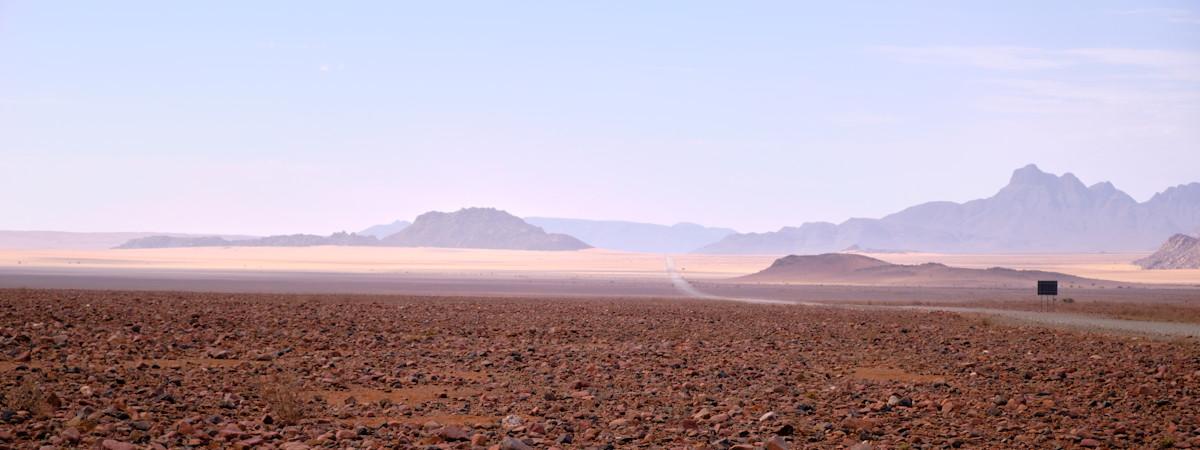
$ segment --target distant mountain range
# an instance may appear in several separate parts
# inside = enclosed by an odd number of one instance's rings
[[[317,245],[408,246],[549,250],[569,250],[596,247],[616,250],[655,253],[776,254],[815,254],[844,251],[873,252],[913,251],[979,253],[998,252],[1060,252],[1149,251],[1174,234],[1200,232],[1200,182],[1172,187],[1140,203],[1107,182],[1086,186],[1072,174],[1052,175],[1030,165],[1014,171],[1008,184],[991,197],[962,203],[939,201],[917,205],[879,219],[854,218],[841,223],[815,222],[764,233],[738,233],[734,230],[682,223],[671,226],[632,222],[540,217],[520,218],[492,208],[468,208],[450,213],[433,212],[424,214],[411,223],[405,220],[372,226],[357,233],[338,233],[328,236],[302,234],[262,237],[132,233],[77,233],[0,231],[0,248],[112,248],[147,248],[213,246],[313,246]]]
[[[136,232],[73,232],[51,231],[0,231],[0,249],[37,249],[41,250],[56,249],[70,249],[74,250],[95,249],[109,249],[131,240],[152,236],[189,237],[201,237],[205,235],[174,233]],[[218,235],[225,239],[250,239],[254,236],[236,235]]]
[[[1168,269],[1200,269],[1200,239],[1182,234],[1177,234],[1169,238],[1154,254],[1133,262],[1145,269],[1163,270]]]
[[[379,240],[373,236],[364,236],[351,233],[340,232],[327,236],[304,234],[278,235],[259,238],[245,239],[227,239],[215,236],[203,236],[197,237],[156,235],[130,240],[114,248],[123,249],[205,247],[296,247],[330,245],[353,246],[372,246],[379,245]]]
[[[270,236],[261,238],[231,240],[213,236],[177,236],[157,235],[133,239],[115,248],[132,249],[194,247],[297,247],[331,245],[354,246],[429,247],[530,250],[574,250],[590,248],[587,244],[571,236],[549,233],[506,212],[490,208],[467,208],[452,213],[432,212],[422,214],[410,225],[402,221],[363,230],[377,233],[386,232],[388,227],[400,229],[382,239],[372,235],[341,232],[326,236],[302,234]]]
[[[790,255],[776,260],[768,268],[756,273],[737,278],[742,281],[777,282],[864,285],[964,287],[1028,287],[1038,280],[1057,280],[1068,285],[1108,286],[1115,282],[1089,279],[1053,272],[1001,268],[977,269],[951,267],[936,263],[913,265],[900,265],[857,254],[828,253],[817,255]]]
[[[576,237],[596,247],[614,250],[655,253],[686,253],[715,242],[737,232],[731,229],[707,227],[690,223],[680,223],[673,226],[623,221],[595,220],[537,217],[525,217],[525,221],[552,233],[560,233]]]
[[[466,208],[452,213],[430,212],[421,215],[409,226],[381,240],[382,245],[410,247],[431,247],[542,250],[577,250],[592,247],[572,236],[548,232],[504,211],[491,208]]]
[[[839,251],[850,247],[948,252],[999,252],[1006,251],[1039,252],[1143,251],[1152,249],[1170,235],[1200,229],[1200,182],[1172,187],[1141,204],[1108,182],[1086,186],[1072,174],[1057,176],[1043,172],[1032,164],[1015,171],[1008,185],[993,196],[960,204],[942,201],[921,204],[879,219],[851,219],[839,224],[821,222],[805,224],[799,227],[785,227],[776,232],[735,234],[697,250],[702,253],[760,254],[809,254]]]

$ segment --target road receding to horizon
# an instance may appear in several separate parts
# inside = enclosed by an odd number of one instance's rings
[[[677,268],[673,257],[669,255],[665,257],[667,274],[671,282],[676,289],[687,297],[703,299],[716,300],[738,301],[746,303],[769,304],[797,304],[798,302],[793,301],[740,297],[727,297],[705,293],[697,289],[680,274]]]
[[[870,305],[774,299],[709,294],[698,289],[682,276],[676,268],[672,257],[666,256],[666,266],[668,275],[678,291],[688,297],[713,300],[735,301],[749,303],[787,304],[864,309],[899,309],[934,312],[948,312],[992,316],[1024,323],[1101,331],[1181,337],[1200,338],[1200,324],[1156,321],[1115,319],[1083,314],[1048,311],[1034,311],[954,306],[904,305]]]

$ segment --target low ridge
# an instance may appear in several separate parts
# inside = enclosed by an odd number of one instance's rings
[[[235,239],[231,240],[216,236],[187,237],[159,235],[140,238],[130,240],[114,248],[121,249],[181,248],[194,247],[300,247],[330,245],[349,246],[370,246],[379,245],[379,240],[372,236],[365,236],[353,233],[340,232],[325,236],[306,234],[278,235],[249,239]]]
[[[1094,286],[1116,284],[1110,281],[1089,279],[1055,272],[1002,268],[976,269],[953,267],[938,263],[928,263],[916,265],[899,265],[858,254],[829,253],[814,255],[791,255],[776,259],[769,268],[737,279],[743,281],[776,282],[791,282],[813,284],[879,285],[892,286],[985,287],[1019,288],[1032,286],[1036,280],[1057,280],[1061,283]]]

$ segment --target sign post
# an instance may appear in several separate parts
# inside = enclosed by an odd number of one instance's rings
[[[1055,301],[1058,294],[1058,284],[1057,280],[1039,280],[1037,283],[1037,294],[1041,300],[1051,302]]]

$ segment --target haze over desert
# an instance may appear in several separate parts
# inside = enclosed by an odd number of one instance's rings
[[[671,450],[1200,449],[1200,139],[1200,5],[1172,0],[978,3],[844,2],[526,2],[113,1],[0,3],[0,449],[164,450],[168,449]]]

